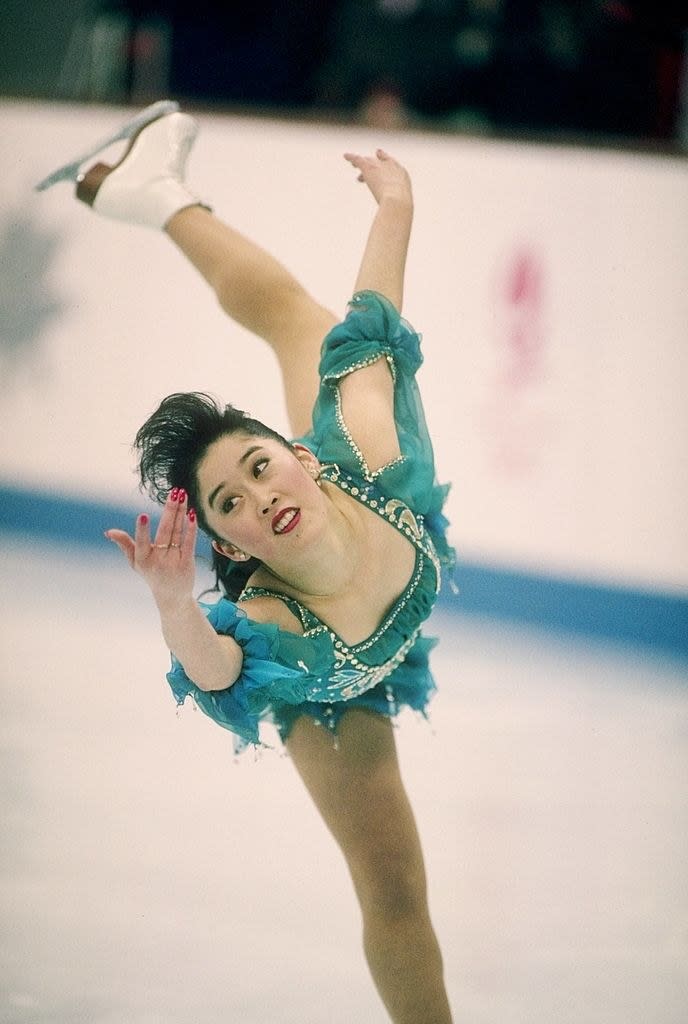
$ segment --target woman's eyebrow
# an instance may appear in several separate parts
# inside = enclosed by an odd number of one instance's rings
[[[239,464],[243,464],[251,455],[257,451],[261,450],[262,446],[260,445],[255,445],[248,448],[246,452],[241,456],[239,460]]]

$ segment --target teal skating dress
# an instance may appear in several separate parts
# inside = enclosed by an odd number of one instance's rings
[[[440,566],[453,567],[453,553],[445,538],[447,523],[441,511],[449,488],[436,483],[432,448],[415,377],[421,363],[420,338],[383,296],[366,290],[353,296],[345,320],[330,331],[323,343],[320,366],[320,388],[313,415],[313,431],[297,440],[314,452],[323,467],[321,476],[385,519],[394,528],[401,532],[415,548],[415,568],[410,580],[372,636],[350,646],[303,604],[278,592],[248,586],[239,601],[266,595],[281,599],[302,623],[303,635],[296,635],[271,624],[252,622],[238,605],[225,598],[203,608],[216,632],[234,637],[244,651],[241,677],[228,689],[208,692],[197,688],[174,657],[167,679],[179,704],[190,695],[205,713],[235,734],[235,749],[260,742],[259,727],[261,720],[275,724],[284,740],[297,716],[307,714],[334,731],[344,711],[355,706],[394,717],[405,706],[424,712],[435,688],[427,658],[436,641],[422,636],[420,627],[432,610],[440,585]],[[339,381],[348,374],[380,359],[386,357],[394,379],[395,419],[401,456],[371,473],[342,416]]]

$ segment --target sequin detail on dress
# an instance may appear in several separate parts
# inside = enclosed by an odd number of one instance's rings
[[[376,630],[367,638],[355,644],[348,644],[333,630],[302,603],[277,591],[262,587],[246,587],[240,599],[247,602],[253,598],[267,596],[283,600],[300,620],[306,638],[326,634],[333,647],[334,663],[326,689],[314,688],[309,692],[309,699],[327,702],[349,700],[376,686],[390,675],[402,662],[418,638],[420,631],[419,619],[423,620],[429,613],[440,585],[441,574],[440,563],[432,542],[425,532],[422,517],[416,517],[400,499],[387,499],[373,483],[368,483],[349,473],[344,473],[335,463],[322,467],[321,478],[329,481],[375,512],[408,539],[416,549],[415,566],[410,580]],[[379,656],[384,651],[384,660],[371,663],[361,658],[367,651]],[[415,597],[415,604],[412,617],[403,614]],[[416,596],[422,581],[422,595]]]

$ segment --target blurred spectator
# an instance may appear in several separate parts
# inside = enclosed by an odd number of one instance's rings
[[[319,73],[318,102],[327,108],[358,109],[369,121],[381,110],[386,118],[393,107],[396,119],[453,117],[462,108],[481,118],[485,114],[490,64],[494,43],[493,25],[501,0],[368,0],[343,0],[337,6],[331,25],[329,52]]]
[[[679,125],[681,83],[686,80],[688,6],[684,0],[501,0],[320,0],[308,4],[253,0],[250,4],[229,0],[221,5],[203,0],[113,0],[90,5],[87,25],[72,48],[71,73],[62,76],[62,94],[99,99],[140,101],[164,90],[183,99],[235,106],[338,112],[387,129],[427,123],[504,132],[561,132],[671,141],[685,137],[688,127]],[[83,39],[90,35],[90,62]]]
[[[681,82],[684,65],[688,8],[675,0],[583,0],[576,4],[558,0],[342,0],[332,19],[330,54],[321,67],[317,100],[325,106],[357,109],[364,119],[388,127],[428,118],[471,127],[488,126],[504,131],[565,131],[669,140],[676,137]]]

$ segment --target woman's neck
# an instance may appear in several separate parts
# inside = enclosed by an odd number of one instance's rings
[[[323,480],[322,488],[325,505],[325,522],[319,537],[314,540],[297,564],[261,566],[252,579],[255,585],[270,587],[271,583],[279,584],[279,589],[296,598],[331,597],[350,585],[360,562],[362,551],[360,518],[356,504],[333,485]]]

